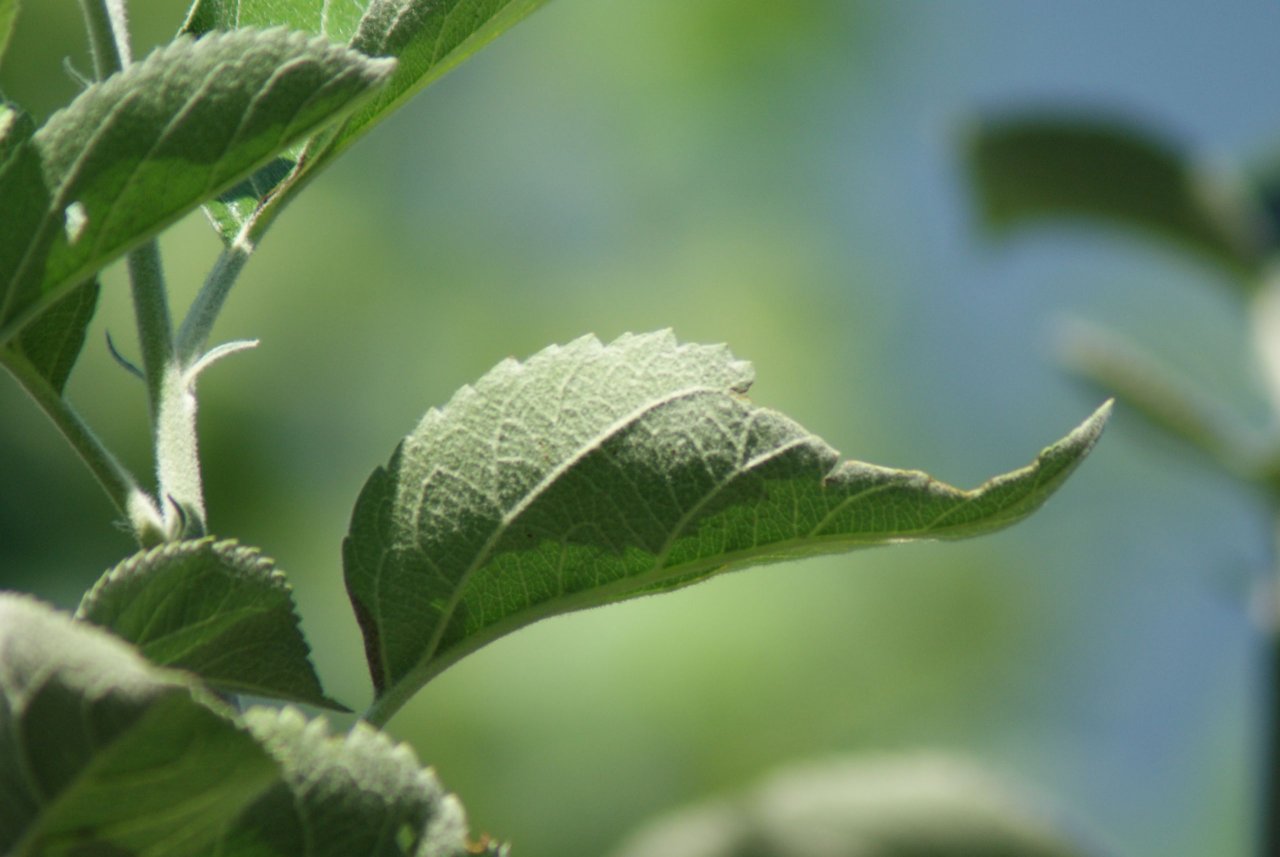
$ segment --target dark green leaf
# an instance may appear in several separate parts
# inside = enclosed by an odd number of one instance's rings
[[[283,782],[266,793],[229,828],[215,850],[208,852],[219,857],[384,857],[452,857],[466,853],[466,820],[457,799],[445,793],[433,771],[419,767],[411,749],[361,722],[342,738],[329,737],[324,720],[307,721],[298,711],[255,708],[243,715],[249,729],[280,763],[284,773]]]
[[[182,37],[120,73],[85,90],[69,107],[53,115],[0,169],[0,207],[6,222],[0,233],[0,345],[12,338],[21,326],[117,256],[150,237],[196,205],[243,179],[291,144],[344,113],[386,78],[393,64],[372,60],[321,39],[278,30],[214,34],[197,41]]]
[[[1033,803],[968,763],[943,758],[919,757],[827,761],[784,772],[742,798],[689,809],[654,823],[627,842],[613,857],[904,857],[1082,857],[1104,853],[1098,848],[1081,842],[1078,831],[1063,829]]]
[[[1107,406],[1026,467],[965,492],[921,474],[839,459],[837,452],[784,415],[756,406],[745,398],[753,370],[722,347],[678,346],[669,332],[621,338],[607,347],[590,337],[545,350],[524,363],[507,361],[425,418],[401,444],[387,467],[376,469],[358,500],[344,551],[347,586],[363,631],[379,704],[393,708],[428,679],[472,650],[512,630],[547,616],[693,583],[725,569],[907,540],[963,538],[1006,527],[1029,514],[1057,489],[1093,446],[1106,418]]]
[[[1001,231],[1039,219],[1068,217],[1105,221],[1139,229],[1186,248],[1222,266],[1252,287],[1263,262],[1262,227],[1258,214],[1243,196],[1220,184],[1215,185],[1178,146],[1142,130],[1100,120],[1035,114],[990,120],[978,126],[968,148],[969,168],[986,223]]]
[[[68,378],[84,344],[87,328],[94,315],[100,289],[96,276],[69,293],[38,315],[9,346],[27,359],[58,393],[62,393]]]
[[[90,625],[78,623],[29,597],[0,593],[0,851],[11,857],[48,857],[97,854],[148,857],[194,853],[208,846],[219,832],[279,776],[276,764],[251,736],[196,695],[184,675],[152,666],[122,641]]]
[[[151,662],[194,672],[210,685],[234,693],[286,699],[346,710],[325,696],[309,658],[309,648],[298,625],[291,589],[272,561],[234,542],[204,539],[166,544],[135,555],[106,573],[83,600],[76,616],[104,627],[136,645]]]

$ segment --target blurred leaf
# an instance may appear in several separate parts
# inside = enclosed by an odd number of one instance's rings
[[[195,34],[250,25],[289,25],[345,42],[364,55],[394,57],[398,62],[387,86],[345,121],[317,137],[302,155],[302,146],[256,175],[252,181],[236,188],[232,196],[218,198],[206,207],[223,240],[229,242],[265,199],[267,208],[279,210],[305,182],[300,179],[321,169],[357,139],[418,92],[548,0],[358,0],[345,4],[300,0],[197,0],[182,30]],[[286,186],[268,201],[266,195],[284,182]]]
[[[206,538],[162,545],[129,558],[103,576],[82,601],[76,616],[107,628],[136,645],[151,662],[191,671],[213,686],[231,692],[286,699],[332,708],[347,710],[325,696],[309,658],[310,651],[299,627],[290,586],[272,561],[237,543]]]
[[[250,730],[278,761],[284,772],[283,782],[267,792],[230,826],[210,855],[221,857],[354,857],[400,857],[452,857],[466,853],[466,820],[457,799],[445,793],[433,771],[419,767],[412,750],[360,721],[345,738],[329,738],[324,720],[307,721],[296,709],[252,708],[243,716]]]
[[[343,112],[386,78],[392,66],[298,33],[242,30],[194,41],[181,38],[82,93],[70,106],[52,116],[0,169],[0,207],[7,225],[0,233],[0,344],[7,341],[31,318],[117,256],[151,236],[196,205],[246,175],[292,143]]]
[[[1143,230],[1188,249],[1220,265],[1250,288],[1260,272],[1264,257],[1257,214],[1244,198],[1212,184],[1185,155],[1169,142],[1141,130],[1093,119],[1036,115],[1000,118],[982,123],[968,144],[968,166],[987,224],[1001,232],[1034,220],[1061,217],[1102,220]]]
[[[1102,852],[1077,842],[1035,807],[971,765],[943,758],[923,757],[912,759],[849,760],[814,764],[783,773],[743,798],[696,807],[655,822],[628,841],[613,857],[1084,857]]]
[[[92,626],[78,623],[29,597],[0,593],[0,851],[12,857],[101,854],[164,855],[196,853],[277,777],[276,766],[250,735],[194,697],[183,675],[153,667],[123,642]]]
[[[744,395],[752,380],[752,368],[721,346],[677,345],[670,332],[625,336],[605,347],[592,337],[544,350],[523,364],[510,359],[427,415],[362,489],[344,548],[347,586],[363,631],[377,696],[392,708],[445,667],[497,637],[544,617],[693,583],[726,569],[913,539],[962,539],[1008,526],[1029,514],[1057,489],[1093,446],[1107,417],[1106,405],[1067,438],[1043,451],[1033,464],[965,492],[921,474],[839,459],[837,452],[782,414],[752,405]]]
[[[1261,438],[1255,437],[1242,420],[1188,385],[1173,372],[1115,335],[1091,325],[1076,323],[1065,329],[1061,348],[1064,362],[1092,388],[1104,395],[1112,396],[1160,433],[1186,443],[1227,472],[1250,481],[1267,479],[1265,446]]]
[[[0,61],[2,61],[10,39],[19,9],[18,0],[0,0]]]

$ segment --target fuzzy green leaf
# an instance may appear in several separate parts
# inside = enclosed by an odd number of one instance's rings
[[[53,857],[95,854],[127,854],[142,857],[194,853],[208,846],[224,827],[278,778],[278,766],[253,738],[195,693],[184,675],[152,666],[122,641],[99,629],[77,622],[28,597],[0,593],[0,851],[10,857]]]
[[[4,165],[17,148],[34,134],[36,128],[31,116],[15,104],[0,100],[0,168]]]
[[[343,114],[386,79],[394,63],[373,60],[314,37],[279,30],[242,30],[196,40],[181,38],[106,80],[88,88],[65,109],[55,114],[0,167],[0,208],[7,225],[0,233],[0,344],[9,341],[26,322],[113,259],[148,238],[198,204],[249,175],[289,145]]]
[[[233,693],[279,698],[346,710],[325,696],[309,658],[309,648],[299,627],[290,586],[271,560],[234,542],[206,539],[169,543],[131,557],[106,573],[83,599],[76,616],[109,629],[135,645],[152,663],[188,670],[215,687]]]
[[[348,3],[332,3],[319,0],[196,0],[183,31],[196,34],[242,26],[286,25],[350,44],[352,48],[369,56],[396,58],[398,64],[387,85],[344,122],[325,131],[310,144],[307,158],[300,161],[301,147],[205,207],[224,241],[228,241],[250,220],[260,202],[287,178],[292,186],[301,175],[319,170],[357,139],[419,91],[539,7],[548,0],[354,0]],[[269,201],[269,206],[283,206],[291,197],[294,187],[288,187]],[[289,175],[299,162],[298,173]]]
[[[545,350],[524,363],[506,361],[426,417],[398,448],[388,465],[373,472],[357,503],[344,549],[347,586],[365,636],[366,651],[380,705],[391,709],[443,668],[499,636],[543,617],[693,583],[723,570],[889,542],[969,537],[1008,526],[1032,512],[1059,486],[1093,446],[1106,418],[1107,406],[1025,468],[963,492],[923,474],[839,459],[837,452],[784,415],[752,404],[744,395],[752,380],[752,368],[721,347],[678,345],[670,333],[624,336],[606,347],[591,337]]]
[[[1033,802],[966,762],[940,757],[838,760],[806,765],[781,773],[750,794],[681,811],[647,826],[611,857],[850,857],[857,854],[880,857],[1081,857],[1102,855],[1102,850],[1080,841],[1078,831],[1065,829]]]
[[[1259,214],[1243,196],[1212,181],[1177,145],[1143,130],[1095,119],[1031,114],[982,122],[968,143],[968,166],[986,224],[1000,232],[1037,220],[1065,217],[1110,222],[1143,231],[1185,248],[1221,266],[1251,286],[1263,265],[1263,230]]]
[[[432,770],[420,768],[411,749],[363,723],[357,723],[345,737],[329,737],[324,720],[307,721],[297,710],[253,708],[243,716],[250,730],[283,767],[283,781],[265,794],[231,825],[211,854],[220,857],[350,857],[453,857],[466,853],[466,823],[462,807],[452,795],[446,794]]]

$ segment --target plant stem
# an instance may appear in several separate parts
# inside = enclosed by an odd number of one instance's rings
[[[165,373],[174,356],[172,324],[168,306],[166,286],[157,242],[150,241],[129,254],[127,258],[135,317],[141,347],[144,377],[147,385],[153,427],[158,424],[158,415],[163,394]]]
[[[95,77],[100,80],[121,69],[131,62],[126,16],[122,0],[81,0],[80,4],[88,32]]]
[[[175,352],[178,360],[187,367],[197,362],[208,340],[213,326],[232,287],[248,260],[254,248],[253,242],[244,237],[242,232],[220,255],[187,313],[176,337]]]
[[[161,541],[161,517],[152,500],[131,474],[102,443],[71,406],[25,357],[9,349],[0,350],[0,361],[19,384],[48,416],[97,480],[115,507],[129,522],[140,542],[146,546]]]

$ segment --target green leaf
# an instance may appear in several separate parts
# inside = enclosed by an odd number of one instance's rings
[[[231,540],[202,539],[170,543],[137,554],[106,573],[83,599],[76,616],[109,629],[135,645],[152,663],[188,670],[215,687],[233,693],[285,699],[343,710],[347,710],[325,696],[309,658],[309,648],[299,627],[290,586],[271,560]]]
[[[420,768],[410,747],[393,743],[386,735],[359,721],[344,738],[329,737],[324,720],[307,721],[297,710],[252,708],[243,716],[250,730],[280,763],[284,773],[283,782],[266,793],[231,826],[212,853],[222,857],[353,857],[401,857],[452,857],[466,853],[466,820],[456,797],[446,794],[432,770]]]
[[[198,204],[249,175],[282,150],[348,110],[386,78],[393,63],[372,60],[319,39],[280,30],[244,30],[193,40],[183,37],[84,92],[27,140],[0,170],[0,207],[7,225],[0,233],[0,344],[9,341],[26,322],[113,259],[148,238]]]
[[[283,206],[304,183],[297,179],[317,171],[421,89],[439,78],[548,0],[354,0],[348,4],[310,0],[196,0],[183,31],[196,34],[248,25],[287,25],[346,42],[365,55],[396,58],[398,64],[387,85],[344,122],[322,133],[307,147],[308,155],[302,159],[300,147],[230,195],[215,200],[205,207],[224,241],[231,241],[270,192],[287,179],[289,185],[267,202],[270,207]],[[301,164],[296,173],[289,174],[295,163]]]
[[[1258,213],[1242,195],[1213,181],[1175,144],[1143,130],[1093,119],[1031,114],[982,122],[968,143],[968,166],[985,222],[999,233],[1035,220],[1066,217],[1109,222],[1141,230],[1185,248],[1243,278],[1249,288],[1261,272],[1264,256],[1262,223]]]
[[[622,337],[606,347],[591,337],[545,350],[524,363],[507,360],[438,410],[430,411],[362,490],[343,549],[347,587],[361,625],[380,707],[391,709],[449,664],[499,636],[543,617],[693,583],[723,570],[910,539],[958,539],[1006,527],[1033,511],[1059,486],[1093,446],[1107,417],[1107,405],[1068,437],[1043,451],[1033,464],[965,492],[921,474],[839,459],[837,452],[784,415],[754,405],[744,397],[753,370],[721,346],[677,345],[670,332]]]
[[[964,761],[924,755],[916,758],[867,758],[825,761],[785,771],[745,796],[687,809],[653,823],[632,837],[611,857],[848,857],[853,854],[880,857],[1084,857],[1103,853],[1094,846],[1080,841],[1079,831],[1063,829],[1025,796],[1025,789],[1014,790]]]
[[[13,857],[127,854],[142,857],[193,853],[207,845],[278,777],[277,765],[252,737],[195,694],[185,675],[152,666],[121,640],[24,596],[0,593],[0,852]]]
[[[83,346],[87,329],[96,309],[99,287],[94,277],[73,290],[36,317],[7,348],[11,348],[29,361],[56,392],[61,393]],[[9,159],[35,132],[35,122],[16,105],[0,102],[0,170]]]
[[[2,61],[16,21],[19,5],[18,0],[0,0],[0,61]]]
[[[40,314],[22,330],[14,342],[7,346],[25,357],[60,395],[63,391],[72,369],[82,349],[89,325],[95,313],[100,289],[96,276],[58,300]]]

